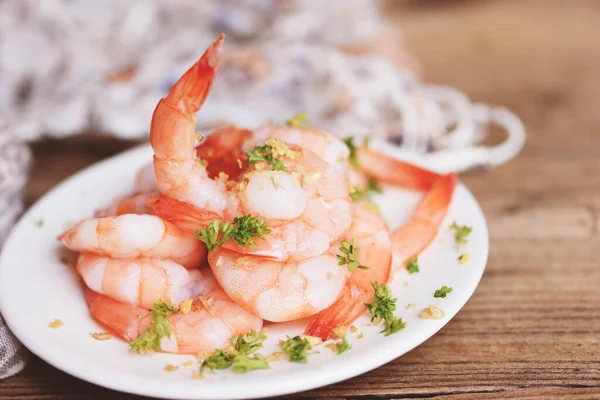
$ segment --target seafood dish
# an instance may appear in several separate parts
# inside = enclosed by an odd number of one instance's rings
[[[238,373],[267,368],[272,359],[259,353],[269,325],[302,319],[307,321],[304,331],[292,337],[280,338],[281,355],[294,362],[306,362],[311,349],[324,343],[340,355],[352,347],[346,337],[356,319],[366,313],[386,337],[405,328],[405,323],[394,314],[396,303],[388,284],[396,270],[403,268],[418,272],[418,256],[432,241],[440,230],[457,184],[457,175],[435,173],[399,160],[373,148],[368,141],[352,137],[344,139],[310,125],[306,115],[299,113],[282,126],[268,123],[252,130],[227,124],[204,136],[196,132],[196,114],[208,96],[220,62],[221,35],[157,104],[150,127],[150,140],[155,156],[139,172],[130,196],[119,199],[69,228],[57,238],[66,248],[77,254],[76,269],[82,279],[89,312],[110,334],[129,342],[130,352],[148,353],[153,351],[196,355],[200,360],[200,371],[231,368]],[[388,186],[402,187],[423,194],[407,222],[391,231],[371,198]],[[471,228],[454,223],[457,245],[466,240]],[[424,310],[423,318],[435,318],[437,309]],[[445,286],[440,289],[440,297],[445,297],[452,289]]]

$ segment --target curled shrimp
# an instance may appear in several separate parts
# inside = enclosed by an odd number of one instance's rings
[[[150,137],[155,154],[154,169],[159,189],[163,197],[187,203],[200,210],[215,213],[229,221],[237,217],[248,214],[266,221],[271,233],[254,248],[236,248],[242,253],[264,256],[283,261],[305,259],[324,253],[350,226],[350,201],[346,182],[339,170],[309,150],[279,141],[276,149],[282,165],[276,168],[265,160],[258,161],[249,166],[236,157],[234,149],[240,146],[225,146],[227,155],[234,158],[240,169],[237,182],[225,174],[213,178],[204,164],[197,158],[194,143],[197,136],[195,132],[195,112],[199,110],[207,96],[217,71],[219,62],[218,52],[223,39],[222,35],[174,86],[168,95],[158,103],[153,116]],[[219,144],[225,142],[224,135],[231,133],[236,141],[244,142],[245,133],[235,129],[229,129],[221,133],[207,149],[219,149]],[[177,215],[153,210],[160,216],[172,222],[186,220],[182,208]],[[222,162],[229,167],[234,166],[230,159]],[[194,216],[187,216],[188,223],[194,223]]]
[[[162,351],[174,353],[195,354],[202,352],[210,353],[216,349],[227,348],[233,336],[246,333],[251,330],[259,331],[263,325],[261,319],[249,313],[229,299],[217,283],[209,270],[203,270],[197,286],[198,290],[192,302],[191,310],[186,313],[179,311],[166,317],[172,329],[171,337],[163,337],[161,341]],[[138,337],[150,324],[150,310],[130,304],[124,304],[86,288],[85,293],[86,299],[92,315],[96,320],[105,325],[125,340],[130,341]]]
[[[134,259],[126,258],[113,258],[87,253],[83,253],[79,255],[76,268],[87,286],[94,291],[107,296],[117,301],[150,309],[157,300],[171,301],[176,305],[193,296],[195,290],[198,283],[198,271],[189,271],[181,265],[169,260],[138,258]]]
[[[126,214],[153,214],[152,210],[147,205],[148,198],[156,196],[158,194],[152,192],[148,193],[141,193],[128,196],[119,199],[115,201],[107,207],[96,211],[93,215],[98,218],[113,216],[118,216]]]
[[[358,258],[361,263],[370,267],[366,270],[354,270],[340,298],[331,306],[318,314],[307,328],[304,334],[321,337],[324,341],[333,336],[333,329],[339,326],[348,326],[365,311],[363,303],[372,301],[373,290],[370,286],[370,282],[385,283],[392,268],[403,266],[425,249],[435,237],[449,207],[456,183],[456,174],[442,175],[436,174],[397,160],[387,159],[388,166],[393,166],[397,172],[386,170],[375,172],[369,169],[369,174],[385,181],[398,184],[400,179],[412,189],[426,190],[424,197],[420,200],[408,221],[390,234],[387,242],[391,247],[386,249],[386,240],[372,240],[374,227],[379,226],[383,232],[382,221],[378,225],[373,214],[370,218],[362,210],[360,215],[355,214],[362,209],[354,207],[355,215],[352,227],[348,234],[353,237],[360,250]]]
[[[169,259],[188,268],[196,268],[204,263],[206,259],[206,248],[202,243],[176,226],[154,215],[144,215],[126,214],[121,216],[98,218],[92,218],[81,221],[65,232],[57,238],[71,251],[86,252],[118,258],[136,258],[140,257],[149,258]]]
[[[300,261],[277,261],[250,255],[244,255],[222,247],[209,254],[209,264],[219,282],[225,291],[235,302],[254,314],[268,321],[277,322],[293,320],[313,315],[329,306],[337,299],[343,288],[347,278],[347,270],[340,267],[333,248],[324,254]]]

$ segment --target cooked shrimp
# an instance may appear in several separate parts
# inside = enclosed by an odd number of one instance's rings
[[[134,259],[127,258],[123,259],[113,258],[87,253],[83,253],[78,256],[77,270],[88,287],[96,292],[107,296],[117,301],[150,309],[158,299],[171,300],[176,306],[182,301],[193,296],[198,278],[199,271],[189,271],[181,265],[168,260],[138,258]]]
[[[92,218],[81,221],[58,237],[59,239],[68,249],[78,252],[88,252],[118,258],[134,258],[138,257],[168,259],[183,265],[188,268],[196,268],[204,263],[206,259],[206,248],[202,243],[176,226],[153,215],[144,215],[126,214],[122,216],[98,218]]]
[[[158,192],[158,188],[154,171],[154,167],[153,163],[148,163],[139,170],[136,176],[135,181],[135,193],[138,194],[143,193]]]
[[[117,200],[107,207],[103,209],[97,210],[93,215],[98,218],[128,214],[153,214],[152,210],[147,205],[147,201],[149,197],[155,197],[158,193],[151,192],[149,193],[142,193],[129,196]]]
[[[373,293],[370,282],[386,283],[391,266],[389,261],[393,259],[393,267],[397,268],[404,265],[426,248],[435,237],[449,207],[456,183],[456,174],[438,175],[404,163],[399,162],[394,164],[396,168],[408,166],[410,171],[416,171],[418,175],[426,179],[435,178],[428,182],[418,182],[407,174],[404,178],[411,188],[429,188],[418,204],[408,221],[392,233],[387,241],[375,234],[380,240],[372,240],[374,227],[381,227],[382,223],[377,224],[374,216],[365,215],[363,207],[361,214],[356,214],[362,208],[356,208],[352,227],[348,234],[354,237],[356,246],[360,248],[358,258],[361,263],[370,267],[366,270],[354,270],[342,295],[332,306],[318,314],[306,330],[305,334],[328,339],[333,335],[333,329],[339,326],[347,326],[365,311],[363,303],[371,301]],[[386,171],[384,175],[378,174],[379,179],[394,175]],[[404,173],[399,170],[399,176]],[[387,249],[391,241],[391,248]],[[389,257],[390,251],[393,257]]]
[[[161,339],[161,347],[163,351],[173,353],[196,354],[202,352],[210,353],[217,349],[227,348],[233,336],[246,333],[251,330],[259,331],[262,327],[262,320],[246,311],[230,300],[218,285],[209,270],[205,269],[198,281],[198,293],[193,299],[191,310],[187,313],[177,312],[170,315],[167,319],[173,330],[172,336]],[[108,327],[125,340],[130,341],[138,337],[150,324],[150,311],[133,305],[121,303],[86,288],[85,293],[92,317]]]
[[[197,159],[194,149],[195,131],[195,113],[201,106],[207,95],[218,68],[219,60],[217,53],[223,39],[221,36],[204,54],[201,58],[175,85],[167,97],[160,101],[154,113],[151,128],[151,142],[155,152],[155,173],[160,191],[163,197],[188,203],[199,209],[215,213],[230,221],[237,217],[248,214],[266,221],[271,233],[254,248],[236,248],[238,252],[260,255],[280,260],[300,260],[322,254],[350,227],[350,203],[347,184],[340,171],[317,155],[308,150],[280,141],[271,143],[281,162],[281,168],[275,168],[265,160],[246,167],[233,150],[239,146],[224,145],[227,154],[233,157],[240,170],[239,181],[231,181],[225,173],[213,179],[205,165]],[[152,209],[162,217],[173,222],[187,219],[181,208],[177,214],[169,214]],[[247,133],[231,127],[224,132],[229,132],[236,143],[243,142]],[[225,138],[216,136],[213,145],[203,149],[220,149],[220,144],[225,143]],[[229,161],[220,160],[228,166],[234,165]],[[190,223],[195,218],[189,216]]]
[[[296,127],[267,124],[253,131],[252,141],[257,144],[262,144],[268,139],[273,137],[281,139],[290,144],[296,145],[304,149],[309,150],[321,157],[322,159],[331,164],[342,165],[347,165],[349,154],[349,149],[340,138],[329,132],[316,129],[312,127]]]
[[[225,291],[235,302],[254,314],[268,321],[277,322],[293,320],[313,315],[331,305],[339,296],[347,278],[348,272],[346,268],[340,267],[334,251],[340,245],[336,245],[327,253],[297,262],[286,262],[269,260],[262,257],[243,255],[227,249],[221,248],[209,254],[209,263],[217,279]]]
[[[373,295],[373,289],[370,282],[383,283],[387,281],[390,274],[392,262],[392,245],[386,224],[372,206],[360,203],[353,203],[353,223],[346,235],[346,241],[353,241],[354,245],[358,250],[357,260],[369,269],[362,269],[358,268],[353,270],[339,298],[329,307],[318,314],[306,329],[305,334],[320,337],[326,341],[333,333],[333,329],[339,326],[348,326],[365,311],[364,302],[370,302]],[[338,268],[346,268],[345,265]]]

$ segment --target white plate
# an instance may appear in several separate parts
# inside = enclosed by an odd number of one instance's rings
[[[366,314],[354,323],[360,330],[348,336],[353,349],[339,356],[323,347],[304,364],[290,363],[283,357],[281,361],[271,363],[271,369],[239,375],[226,371],[209,374],[202,380],[192,380],[192,367],[182,366],[193,356],[162,354],[144,356],[128,352],[127,344],[117,339],[97,342],[88,333],[105,331],[90,317],[82,292],[82,284],[73,269],[60,262],[57,235],[75,221],[91,216],[94,210],[131,191],[137,169],[151,160],[152,152],[148,145],[127,152],[82,171],[55,188],[35,204],[21,219],[7,241],[0,258],[0,309],[12,331],[32,352],[55,367],[81,379],[112,389],[143,395],[174,399],[240,399],[282,395],[318,387],[348,379],[380,366],[404,354],[424,342],[444,326],[464,305],[476,288],[485,268],[489,247],[487,227],[481,210],[471,194],[462,184],[458,185],[449,213],[435,241],[419,258],[421,272],[411,275],[405,270],[396,272],[391,286],[398,301],[396,314],[408,322],[405,329],[387,338],[377,332],[382,328],[362,325],[369,321]],[[407,216],[418,199],[419,195],[395,189],[386,189],[386,194],[379,199],[383,213],[392,228],[399,225]],[[306,321],[271,326],[262,354],[267,355],[276,350],[279,339],[301,333]],[[453,234],[447,227],[454,221],[474,227],[469,242],[462,251],[470,253],[470,262],[458,264]],[[447,314],[442,320],[423,320],[418,317],[419,310],[432,304],[439,306]],[[445,298],[434,298],[433,293],[443,285],[453,287],[453,291]],[[48,324],[57,318],[65,324],[59,329],[49,329]],[[168,372],[163,369],[169,363],[180,366],[176,372]],[[406,307],[409,302],[417,306],[409,311]],[[364,338],[356,339],[362,331]]]

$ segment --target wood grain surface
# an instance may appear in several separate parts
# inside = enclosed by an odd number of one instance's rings
[[[528,128],[528,144],[520,156],[509,164],[490,171],[465,174],[463,180],[479,200],[488,219],[491,238],[491,250],[488,268],[475,295],[458,315],[432,339],[394,362],[351,380],[294,396],[298,398],[418,398],[463,399],[525,398],[599,399],[600,395],[600,28],[600,1],[569,0],[478,1],[405,0],[388,8],[389,15],[403,29],[408,45],[421,62],[423,75],[429,81],[450,85],[465,91],[472,99],[507,106],[522,117]],[[45,142],[35,145],[36,161],[26,198],[29,204],[62,179],[89,164],[132,145],[132,143],[100,141],[92,136],[61,142]],[[36,359],[21,375],[0,382],[0,399],[133,399],[137,397],[112,392],[75,379]]]

